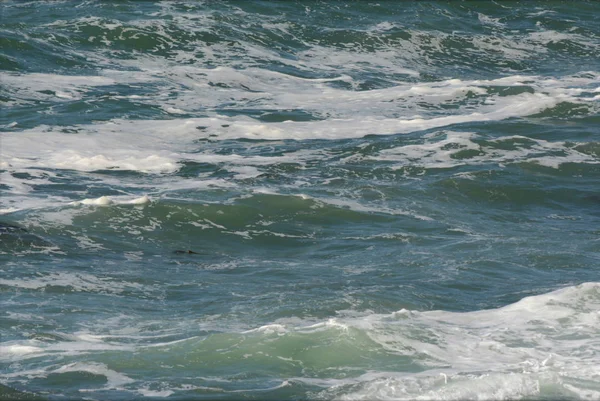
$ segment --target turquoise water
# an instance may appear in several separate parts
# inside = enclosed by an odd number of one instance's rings
[[[600,2],[390,2],[245,1],[197,2],[4,1],[0,5],[0,102],[0,397],[111,400],[147,399],[386,399],[600,399]]]

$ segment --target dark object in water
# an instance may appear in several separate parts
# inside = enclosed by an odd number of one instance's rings
[[[174,253],[179,254],[200,254],[200,253],[192,251],[193,250],[175,250]]]

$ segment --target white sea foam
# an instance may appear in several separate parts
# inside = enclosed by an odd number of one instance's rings
[[[89,126],[88,134],[76,135],[49,131],[44,128],[15,133],[4,133],[2,137],[2,156],[10,165],[9,169],[38,168],[50,168],[85,171],[106,170],[113,169],[160,173],[165,172],[174,172],[177,168],[177,158],[173,159],[170,152],[160,150],[165,140],[155,141],[152,148],[148,149],[135,143],[140,137],[124,135],[112,123],[100,126]],[[145,140],[152,140],[150,136],[146,133]],[[99,127],[101,132],[97,131]]]
[[[134,282],[121,281],[106,277],[101,277],[86,273],[79,273],[57,272],[56,273],[38,274],[34,277],[29,278],[11,279],[0,278],[0,285],[31,290],[43,289],[49,286],[67,287],[71,288],[75,291],[84,291],[113,294],[118,294],[128,290],[140,291],[149,290],[153,288]]]
[[[600,283],[586,283],[535,296],[531,296],[501,308],[461,313],[441,311],[420,312],[403,309],[391,314],[368,314],[352,312],[325,321],[284,319],[253,329],[240,332],[241,336],[264,337],[265,341],[277,341],[288,336],[303,336],[307,342],[314,333],[328,332],[337,341],[353,341],[358,333],[364,333],[357,338],[369,338],[368,348],[389,354],[407,357],[425,370],[417,373],[404,371],[371,371],[342,379],[325,378],[290,377],[290,381],[316,385],[324,389],[323,397],[349,400],[368,399],[395,400],[481,399],[485,400],[536,397],[598,399],[600,391],[594,384],[600,380],[599,360],[600,350]],[[50,343],[38,340],[25,340],[2,343],[0,357],[7,361],[18,361],[42,355],[72,355],[109,351],[138,352],[199,339],[195,337],[147,344],[148,339],[162,339],[174,328],[157,334],[145,331],[153,322],[145,322],[143,327],[133,327],[127,316],[119,316],[92,329],[105,332],[99,335],[89,331],[61,335],[64,341]],[[50,373],[84,371],[106,376],[109,382],[105,388],[115,388],[131,383],[126,375],[95,362],[78,362],[57,368],[42,369],[36,372],[14,372],[11,376],[43,377]],[[184,389],[167,387],[151,390],[142,386],[139,391],[176,391]],[[299,355],[292,360],[278,358],[291,363],[306,363]],[[137,345],[130,340],[144,340]],[[356,346],[365,346],[364,339]],[[358,352],[368,351],[359,347]],[[123,325],[130,327],[124,332]]]
[[[92,374],[105,376],[107,378],[107,382],[104,388],[107,389],[118,388],[125,384],[133,382],[134,380],[122,374],[110,369],[108,369],[106,365],[97,363],[90,363],[76,362],[62,366],[50,372],[51,373],[81,372],[87,372]]]
[[[10,208],[4,208],[0,209],[0,215],[4,214],[8,214],[16,212],[23,209],[21,209],[12,207],[8,207]]]
[[[307,335],[319,331],[335,329],[346,335],[358,329],[391,355],[407,356],[426,370],[418,373],[383,371],[370,371],[359,376],[342,379],[311,379],[302,376],[290,379],[325,388],[324,397],[351,400],[369,399],[392,400],[518,399],[525,397],[534,397],[599,399],[600,389],[594,384],[600,381],[600,283],[585,283],[540,295],[527,297],[515,303],[496,309],[460,313],[441,311],[422,312],[403,310],[387,315],[348,316],[305,325],[300,322],[276,323],[245,332],[258,334]]]
[[[600,397],[600,389],[587,384],[600,381],[600,341],[600,313],[600,283],[587,283],[524,299],[502,308],[464,313],[454,313],[441,311],[398,313],[387,316],[373,315],[359,321],[353,320],[349,325],[364,329],[373,340],[383,346],[390,352],[412,356],[431,369],[418,374],[380,373],[362,376],[353,382],[360,384],[348,393],[337,393],[344,399],[509,399],[542,395],[547,387],[556,387],[547,396],[556,397],[573,396],[594,399]]]
[[[131,199],[130,197],[126,197],[126,199],[121,199],[124,197],[117,197],[103,196],[96,198],[92,198],[84,199],[80,201],[71,202],[70,204],[75,206],[82,205],[96,205],[100,206],[117,205],[142,205],[147,204],[151,202],[150,198],[146,195]]]
[[[0,343],[0,360],[6,361],[10,361],[19,360],[23,359],[25,355],[32,354],[38,354],[44,351],[42,348],[31,345],[25,345],[18,342],[13,341],[13,342]]]
[[[318,386],[324,389],[323,397],[349,400],[370,399],[390,400],[519,399],[525,397],[598,399],[600,391],[595,385],[600,379],[599,361],[600,347],[600,283],[585,283],[540,295],[527,297],[515,303],[496,309],[461,313],[438,311],[423,312],[403,310],[387,315],[374,314],[358,316],[353,312],[347,316],[321,322],[283,321],[263,326],[242,333],[268,336],[309,335],[327,330],[340,330],[338,335],[354,338],[356,330],[363,332],[389,354],[409,357],[426,369],[419,373],[384,371],[372,371],[345,379],[293,377],[289,380]],[[302,359],[297,359],[293,363],[302,363]]]
[[[159,397],[163,398],[171,395],[175,392],[171,390],[151,390],[147,388],[140,388],[135,391],[145,397]]]
[[[259,327],[258,328],[246,331],[243,333],[263,333],[268,335],[271,334],[282,334],[287,332],[286,328],[283,326],[279,324],[269,324],[271,325],[267,325]]]
[[[296,108],[328,113],[333,117],[323,121],[262,123],[248,117],[228,117],[220,116],[174,120],[131,121],[118,119],[108,123],[74,126],[80,132],[76,135],[43,126],[23,131],[2,133],[2,157],[4,182],[11,187],[11,193],[30,193],[30,180],[13,179],[12,172],[26,172],[31,175],[39,172],[36,184],[41,184],[52,173],[47,169],[70,170],[89,172],[104,170],[125,170],[156,174],[175,173],[185,161],[235,164],[238,172],[244,166],[268,165],[277,162],[294,162],[302,159],[300,154],[275,157],[246,157],[193,152],[195,140],[202,138],[217,140],[244,138],[273,140],[292,139],[296,140],[357,138],[372,134],[384,135],[406,133],[468,122],[495,121],[513,117],[532,115],[565,101],[590,105],[597,101],[582,95],[584,86],[597,86],[600,81],[597,74],[550,79],[533,76],[510,76],[498,79],[465,81],[454,79],[444,81],[413,84],[402,84],[391,88],[357,92],[326,87],[321,80],[308,80],[256,69],[237,70],[222,67],[200,73],[207,80],[223,79],[231,84],[237,80],[257,91],[259,98],[281,109]],[[459,108],[451,114],[440,116],[418,106],[427,103],[435,106],[454,100],[461,101],[474,94],[485,100]],[[529,86],[535,92],[504,96],[487,93],[493,87],[518,87]],[[260,170],[245,170],[237,174],[238,179],[252,178],[260,174]],[[249,96],[245,90],[232,89],[233,93]],[[188,75],[184,66],[180,75]],[[427,151],[425,144],[418,152]],[[220,96],[218,91],[211,95]],[[79,84],[76,78],[73,85]]]
[[[54,343],[50,343],[37,340],[28,340],[12,341],[4,343],[0,343],[0,361],[8,361],[13,362],[50,355],[58,355],[62,356],[73,355],[78,355],[97,352],[112,351],[133,351],[135,347],[128,345],[98,341],[88,338],[71,336],[70,341],[63,341]],[[66,335],[65,338],[69,339],[70,336]]]
[[[3,213],[40,207],[59,207],[66,204],[79,205],[120,205],[149,203],[152,197],[161,197],[182,190],[201,190],[215,188],[232,188],[240,186],[236,181],[258,178],[272,166],[282,163],[295,164],[302,169],[312,163],[326,160],[331,156],[327,150],[312,151],[307,149],[276,156],[244,156],[236,154],[223,155],[207,151],[195,152],[185,149],[198,134],[197,125],[210,126],[219,131],[223,122],[231,123],[230,127],[241,132],[242,122],[233,123],[226,118],[177,121],[135,122],[120,121],[104,126],[89,126],[97,133],[67,138],[48,142],[47,138],[56,134],[59,138],[69,134],[44,132],[35,130],[7,135],[3,138],[2,154],[18,153],[10,159],[10,168],[0,173],[3,183],[11,190],[0,202]],[[334,164],[340,167],[365,160],[384,162],[387,169],[393,170],[409,167],[436,168],[451,168],[463,165],[495,165],[504,166],[511,163],[532,163],[551,168],[559,168],[566,163],[599,164],[600,160],[594,154],[584,153],[576,143],[555,142],[516,135],[488,140],[482,143],[482,137],[476,133],[445,130],[426,135],[423,143],[401,145],[365,155],[355,154],[336,160]],[[83,192],[77,201],[56,195],[44,198],[32,196],[34,185],[53,185],[58,173],[47,168],[60,169],[67,166],[86,172],[97,168],[128,169],[157,175],[149,185],[135,180],[124,180],[103,174],[94,177],[94,185],[99,178],[107,186],[126,186],[129,193],[141,191],[147,194],[143,196],[119,195],[86,198]],[[165,175],[178,169],[183,162],[213,163],[235,174],[229,178],[205,178],[201,176],[192,180]],[[101,164],[81,164],[59,159],[60,150],[52,151],[52,146],[71,146],[69,153],[90,152],[86,147],[90,136],[102,137],[105,144],[102,158],[91,157],[86,159],[103,160]],[[123,152],[118,134],[114,131],[130,131],[132,137],[147,135],[157,138],[157,142],[141,143],[133,152],[139,154],[164,154],[169,156],[154,156],[138,159],[126,156],[119,160],[118,154]],[[417,215],[410,212],[362,204],[347,198],[343,199],[315,197],[316,206],[326,203],[355,210]],[[293,188],[308,187],[324,180],[296,180]],[[171,131],[171,142],[165,145],[159,138],[162,129]],[[311,123],[294,123],[306,128],[306,134],[316,135],[308,130]],[[279,193],[280,189],[262,187],[269,193]],[[36,150],[35,146],[45,146],[49,143],[47,151]],[[499,145],[504,142],[511,142],[511,150]],[[337,122],[344,127],[351,122]],[[256,124],[249,119],[244,124]],[[16,173],[26,173],[25,179]],[[330,131],[331,136],[341,132]]]
[[[85,372],[106,377],[106,383],[101,388],[102,390],[117,389],[123,389],[123,386],[134,382],[134,380],[127,376],[114,370],[110,369],[103,363],[91,362],[75,362],[57,367],[53,366],[48,368],[36,369],[23,372],[20,373],[30,378],[41,378],[46,377],[51,374],[61,374],[73,372]],[[99,389],[89,389],[83,388],[78,391],[83,392],[96,391]],[[19,376],[17,374],[13,373],[6,376],[9,377]]]
[[[491,148],[482,146],[473,140],[478,137],[476,133],[445,131],[445,137],[437,136],[426,143],[415,145],[407,145],[383,150],[376,155],[367,158],[373,160],[396,162],[391,168],[396,169],[408,166],[420,166],[428,168],[448,168],[466,164],[470,165],[493,164],[504,165],[509,163],[530,162],[553,168],[558,168],[565,163],[579,163],[596,164],[600,163],[598,158],[581,152],[564,142],[552,142],[539,139],[533,139],[517,135],[495,139],[491,142],[498,143],[523,140],[522,144],[516,144],[513,150]],[[475,151],[469,157],[459,158],[455,156],[466,150]],[[545,156],[539,156],[543,154],[555,153],[559,149],[561,153]]]
[[[64,75],[37,73],[22,74],[8,73],[2,73],[2,81],[6,88],[19,100],[10,102],[9,105],[16,103],[29,102],[35,100],[45,100],[50,99],[54,101],[81,99],[90,88],[98,86],[103,86],[112,85],[116,83],[113,79],[101,76],[84,76]],[[19,124],[16,122],[12,122],[13,126]]]

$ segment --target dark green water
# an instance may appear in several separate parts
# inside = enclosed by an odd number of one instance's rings
[[[209,2],[3,1],[0,7],[0,398],[123,400],[138,399],[407,399],[600,399],[600,4],[596,2],[395,2],[239,1]]]

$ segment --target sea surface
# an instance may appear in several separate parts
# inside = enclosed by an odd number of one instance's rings
[[[600,400],[600,2],[596,1],[57,1],[1,1],[0,7],[0,397],[54,400],[517,400]]]

